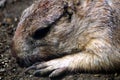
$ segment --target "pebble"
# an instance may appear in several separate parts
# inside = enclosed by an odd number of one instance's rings
[[[100,74],[95,74],[94,77],[100,77]]]
[[[0,43],[0,47],[2,44],[4,43]]]
[[[17,69],[12,69],[13,72],[17,71],[15,70]]]
[[[6,0],[0,0],[0,8],[5,6]]]
[[[12,23],[12,19],[10,18],[5,18],[4,21],[5,22],[8,24],[11,24]]]
[[[10,61],[6,60],[3,62],[7,63]]]
[[[0,73],[5,72],[5,68],[1,68],[3,69],[0,69]]]
[[[117,77],[118,75],[118,73],[115,73],[114,76]]]
[[[0,28],[2,24],[0,21]]]
[[[11,28],[14,28],[14,24],[13,25],[12,23]]]
[[[4,62],[0,62],[3,64],[4,64]]]
[[[0,80],[2,80],[2,77],[0,77]]]
[[[3,58],[5,56],[1,54],[0,57]]]
[[[9,66],[7,62],[6,64],[5,62],[4,67],[8,67]]]
[[[14,20],[16,23],[18,20],[18,18],[15,17]]]
[[[29,77],[33,77],[33,75],[29,75]]]

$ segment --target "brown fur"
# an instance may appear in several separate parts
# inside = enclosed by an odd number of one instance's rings
[[[46,61],[45,65],[50,65],[54,66],[51,68],[59,68],[66,67],[68,71],[69,70],[74,71],[74,70],[85,71],[109,71],[119,70],[120,68],[120,14],[120,1],[118,0],[65,0],[40,0],[36,2],[31,6],[24,11],[21,18],[14,36],[13,41],[13,53],[19,64],[20,63],[24,63],[23,66],[28,66],[36,62],[42,61]]]

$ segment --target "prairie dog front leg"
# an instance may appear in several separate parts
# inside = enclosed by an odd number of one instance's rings
[[[108,71],[114,69],[114,68],[120,66],[116,64],[117,63],[115,62],[120,63],[118,59],[120,59],[120,57],[118,56],[113,56],[112,50],[110,45],[106,41],[98,39],[94,39],[90,41],[88,45],[86,45],[86,47],[85,51],[83,51],[79,53],[68,55],[61,58],[54,59],[43,63],[41,64],[36,65],[36,72],[35,70],[34,75],[39,74],[39,75],[43,75],[47,73],[52,72],[49,76],[52,77],[57,76],[61,74],[66,71],[86,71],[88,72],[93,71],[91,72],[96,71]]]

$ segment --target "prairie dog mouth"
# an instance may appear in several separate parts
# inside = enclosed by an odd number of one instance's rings
[[[23,58],[18,57],[17,59],[16,59],[19,66],[22,67],[28,67],[34,64],[35,63],[40,61],[40,59],[38,55],[34,55],[30,56],[26,56]]]
[[[18,64],[19,64],[20,67],[28,67],[38,62],[48,61],[49,60],[62,57],[68,55],[76,54],[77,53],[82,51],[79,49],[72,49],[61,53],[52,54],[50,55],[46,55],[38,53],[36,53],[29,55],[31,54],[27,55],[22,56],[24,55],[21,56],[23,57],[20,56],[16,59]]]

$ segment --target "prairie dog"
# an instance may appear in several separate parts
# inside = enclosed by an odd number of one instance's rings
[[[120,69],[120,15],[120,1],[118,0],[38,0],[38,1],[34,3],[24,11],[22,15],[14,36],[13,39],[13,48],[12,46],[13,55],[16,59],[18,63],[21,66],[30,66],[35,63],[38,62],[43,62],[34,66],[35,67],[37,71],[34,72],[34,74],[38,74],[36,73],[43,74],[49,72],[51,72],[49,76],[51,77],[56,76],[66,71],[74,71],[76,70],[81,71],[85,71],[89,72],[94,71],[98,72],[101,71],[115,71]]]

